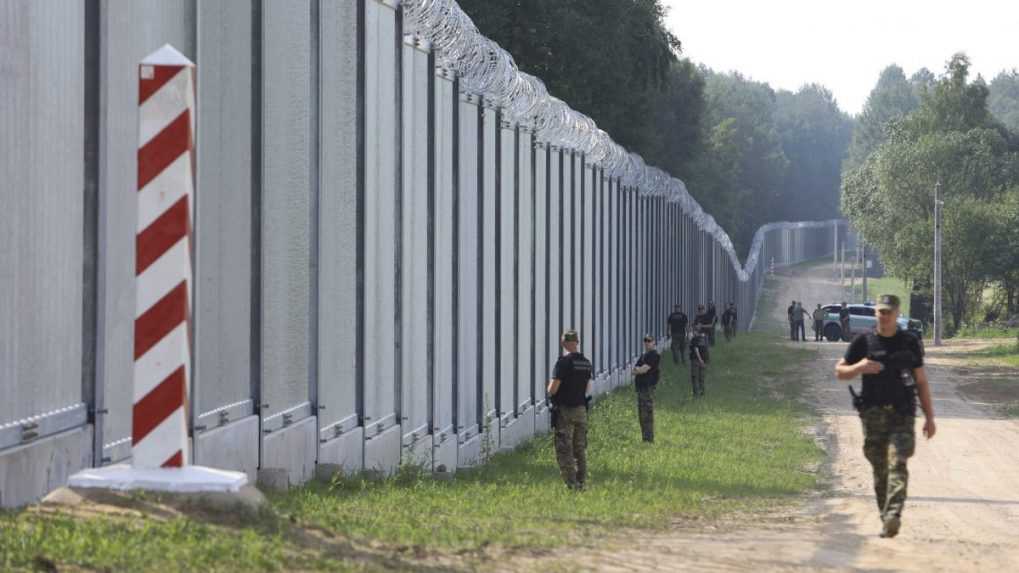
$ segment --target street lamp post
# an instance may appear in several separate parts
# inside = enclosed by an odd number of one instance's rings
[[[942,233],[941,226],[941,213],[943,202],[940,198],[941,181],[938,181],[935,186],[934,211],[934,261],[933,292],[934,300],[933,319],[934,325],[933,342],[935,346],[941,346],[942,342],[942,273],[941,250]]]

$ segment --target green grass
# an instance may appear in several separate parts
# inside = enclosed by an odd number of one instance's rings
[[[874,278],[868,277],[868,288],[867,299],[871,301],[876,301],[879,295],[884,294],[893,294],[899,297],[901,304],[901,311],[904,316],[909,316],[910,306],[910,290],[906,281],[893,277],[886,277]],[[855,286],[852,295],[852,300],[856,302],[863,302],[862,284],[860,282],[860,277],[857,277]]]
[[[1015,343],[1010,343],[1006,344],[998,344],[984,349],[967,352],[967,357],[980,361],[988,358],[1001,365],[1012,366],[1019,367],[1019,344]]]
[[[976,324],[978,325],[968,325],[964,326],[955,334],[955,338],[999,339],[1004,339],[1008,338],[1015,339],[1019,336],[1019,328],[1007,328],[996,325]]]
[[[590,417],[588,490],[579,494],[567,491],[559,479],[549,435],[538,437],[516,451],[497,455],[486,466],[458,473],[452,481],[436,481],[408,469],[385,481],[351,478],[310,485],[270,497],[271,507],[260,518],[231,524],[203,522],[187,516],[165,520],[109,517],[83,519],[28,511],[0,514],[0,570],[56,565],[115,570],[350,570],[413,567],[398,556],[412,550],[473,552],[492,544],[508,548],[549,548],[565,544],[586,544],[622,528],[663,528],[673,520],[710,518],[737,511],[752,511],[788,502],[816,486],[816,475],[807,469],[820,460],[821,452],[801,430],[812,414],[793,399],[801,390],[791,369],[811,356],[809,351],[783,346],[766,334],[741,334],[732,345],[721,340],[713,350],[705,400],[691,401],[686,368],[675,368],[668,359],[656,402],[656,444],[641,443],[632,388],[619,389],[596,404]],[[362,555],[351,561],[352,550],[381,545],[388,562]]]
[[[788,365],[804,358],[804,353],[778,346],[764,335],[741,336],[731,348],[721,343],[713,349],[713,368],[709,375],[709,398],[694,403],[690,398],[685,369],[668,365],[656,401],[656,442],[652,447],[640,442],[633,391],[627,387],[595,405],[590,422],[589,490],[579,495],[569,493],[560,481],[549,436],[536,439],[519,451],[496,456],[489,465],[460,475],[452,482],[396,479],[381,483],[359,480],[346,480],[305,488],[276,499],[277,507],[321,526],[355,538],[472,550],[490,542],[508,546],[549,547],[620,527],[651,527],[666,524],[671,516],[702,516],[758,506],[764,501],[797,494],[814,486],[814,476],[800,471],[819,454],[812,441],[800,434],[805,412],[789,401],[771,397],[765,379],[779,380]],[[787,383],[781,390],[790,395],[795,389]]]

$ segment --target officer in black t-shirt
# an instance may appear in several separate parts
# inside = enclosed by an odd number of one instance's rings
[[[583,490],[586,479],[587,414],[587,397],[591,390],[592,364],[585,356],[578,351],[579,337],[576,331],[568,330],[562,335],[561,344],[566,353],[557,360],[547,391],[556,410],[555,437],[555,448],[558,462],[563,480],[570,489]]]
[[[686,363],[686,356],[685,356],[687,332],[688,318],[686,314],[682,312],[681,305],[676,304],[673,311],[667,318],[667,322],[671,338],[671,351],[674,364],[681,362]]]
[[[638,415],[643,441],[653,443],[654,439],[654,393],[659,377],[660,356],[655,349],[655,339],[648,333],[643,339],[645,351],[638,360],[632,372],[634,379],[637,396]]]
[[[836,364],[836,373],[839,380],[850,380],[862,375],[862,393],[858,397],[850,387],[862,421],[864,436],[864,454],[873,467],[875,495],[883,523],[881,537],[894,537],[898,533],[907,492],[908,475],[907,461],[915,451],[915,412],[917,395],[925,418],[923,433],[929,440],[936,432],[933,407],[928,380],[923,365],[923,351],[920,342],[913,334],[898,329],[899,299],[893,295],[881,295],[877,307],[878,326],[876,332],[858,335],[849,346],[844,358]]]

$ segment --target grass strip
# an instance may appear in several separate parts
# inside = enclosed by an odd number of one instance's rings
[[[755,510],[786,503],[815,486],[816,475],[807,470],[822,454],[802,430],[811,414],[794,399],[800,389],[793,367],[810,358],[810,352],[779,344],[774,335],[742,333],[733,343],[719,342],[713,350],[705,400],[691,400],[687,368],[674,366],[664,350],[664,371],[656,402],[656,444],[641,443],[633,389],[621,388],[596,403],[590,421],[588,491],[568,492],[559,479],[550,436],[539,436],[515,451],[498,454],[485,466],[457,473],[452,481],[433,480],[410,467],[383,481],[356,477],[312,484],[270,497],[271,506],[258,520],[212,523],[186,516],[163,519],[143,517],[77,517],[29,510],[0,513],[0,570],[71,568],[128,571],[178,571],[369,570],[417,568],[400,557],[408,551],[471,552],[490,546],[538,548],[587,543],[620,528],[662,528],[676,519],[712,518],[729,512]],[[375,554],[360,551],[357,547],[375,547]]]

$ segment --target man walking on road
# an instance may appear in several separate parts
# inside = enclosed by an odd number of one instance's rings
[[[864,436],[864,455],[872,466],[876,499],[883,524],[881,537],[896,537],[901,525],[901,516],[907,495],[908,475],[907,462],[915,450],[915,413],[917,395],[925,418],[923,433],[929,439],[935,435],[936,428],[929,384],[923,364],[923,351],[916,336],[899,330],[897,323],[900,301],[896,295],[881,295],[877,306],[878,326],[876,332],[858,335],[851,343],[844,357],[835,365],[838,380],[850,380],[862,375],[862,392],[859,396],[849,387],[862,421]]]
[[[815,341],[823,341],[823,327],[825,312],[819,303],[813,312],[812,316],[814,323]]]
[[[573,330],[568,330],[562,335],[561,344],[566,353],[557,361],[547,390],[556,409],[555,430],[555,448],[558,462],[563,480],[570,489],[580,490],[584,488],[586,477],[587,417],[587,396],[591,393],[592,364],[582,353],[578,352],[579,340],[577,332]]]
[[[687,315],[682,312],[681,305],[676,304],[673,311],[667,319],[667,322],[671,337],[671,351],[674,365],[681,361],[684,365],[687,361],[685,356],[688,319]]]
[[[634,378],[637,397],[638,415],[643,441],[650,443],[654,443],[654,392],[658,382],[660,357],[655,348],[655,339],[649,334],[644,336],[643,341],[645,352],[638,360],[632,372]]]

